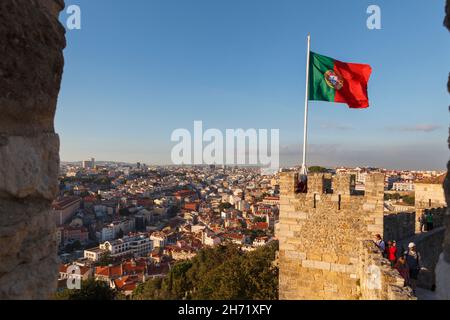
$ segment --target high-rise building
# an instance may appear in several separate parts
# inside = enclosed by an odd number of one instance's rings
[[[91,160],[86,160],[82,161],[82,165],[83,169],[91,169],[95,168],[95,159],[93,158],[89,159]]]

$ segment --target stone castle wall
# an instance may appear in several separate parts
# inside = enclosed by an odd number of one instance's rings
[[[367,177],[366,186],[366,192],[364,196],[353,195],[352,189],[354,178],[349,175],[337,175],[332,178],[333,193],[326,193],[330,184],[330,176],[322,174],[309,175],[308,180],[308,194],[296,193],[296,182],[299,176],[294,173],[283,173],[280,179],[281,195],[280,222],[277,236],[280,242],[279,264],[280,268],[280,299],[361,299],[359,270],[360,248],[361,241],[373,238],[375,234],[383,234],[384,182],[384,174],[374,174]]]
[[[391,240],[397,240],[404,239],[408,237],[414,236],[416,229],[416,212],[400,212],[398,213],[384,214],[384,229],[383,236],[386,241]]]
[[[55,226],[50,214],[50,207],[58,189],[57,181],[59,166],[59,137],[54,131],[53,123],[64,64],[63,51],[65,44],[65,31],[58,21],[58,15],[64,6],[63,0],[0,0],[0,7],[0,202],[0,299],[46,299],[56,288],[57,265],[56,244],[54,237]]]
[[[389,263],[386,259],[382,258],[382,254],[380,250],[373,241],[367,240],[361,242],[359,263],[358,264],[358,272],[360,292],[360,299],[365,300],[415,300],[415,298],[410,287],[404,287],[404,280],[399,274],[399,273],[391,268]]]
[[[444,233],[443,223],[446,210],[442,208],[424,209],[434,214],[435,228],[432,232],[416,234],[416,212],[384,213],[384,174],[375,173],[367,176],[365,195],[358,195],[354,190],[354,178],[350,175],[335,175],[315,174],[308,176],[308,193],[299,193],[297,189],[298,174],[289,172],[281,174],[280,220],[277,233],[280,245],[279,260],[280,275],[279,284],[280,299],[387,299],[404,300],[415,299],[410,289],[403,286],[404,282],[398,273],[383,256],[372,240],[377,233],[387,240],[397,240],[399,251],[406,250],[409,242],[415,242],[422,257],[422,266],[426,268],[420,275],[419,286],[430,289],[435,285],[435,267],[441,252]],[[379,287],[372,287],[374,276],[379,280]]]

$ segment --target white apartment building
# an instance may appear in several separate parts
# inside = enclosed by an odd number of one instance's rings
[[[220,244],[221,242],[221,241],[220,237],[216,236],[205,231],[202,234],[202,244],[206,246],[210,246],[213,247]]]
[[[109,225],[102,228],[101,231],[96,232],[96,236],[99,241],[102,242],[110,241],[115,239],[115,231],[113,226]]]
[[[111,241],[106,241],[105,243],[101,244],[99,248],[102,250],[109,251],[110,255],[114,258],[129,255],[134,255],[134,257],[138,257],[147,256],[153,249],[153,243],[147,236],[143,235],[137,235],[139,236],[125,237],[117,240]]]
[[[101,230],[96,233],[97,238],[100,242],[104,242],[113,240],[119,236],[120,231],[122,231],[124,235],[135,231],[135,220],[133,219],[125,219],[120,221],[116,221],[106,226],[104,226]]]
[[[84,250],[84,258],[94,262],[98,261],[101,257],[101,256],[107,252],[106,250],[100,249],[100,247],[95,247],[95,248]]]
[[[167,245],[168,239],[167,241],[167,236],[163,233],[159,232],[155,232],[150,236],[150,240],[152,240],[155,248],[158,247],[163,248]]]
[[[393,185],[392,190],[399,191],[413,191],[415,190],[414,185],[415,184],[411,181],[406,181],[408,182],[397,182],[393,183]]]

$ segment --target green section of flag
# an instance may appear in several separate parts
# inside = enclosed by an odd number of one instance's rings
[[[328,86],[325,80],[324,74],[329,70],[333,71],[334,69],[335,60],[331,58],[311,52],[310,55],[310,71],[309,82],[309,100],[322,101],[326,101],[335,102],[335,89]]]

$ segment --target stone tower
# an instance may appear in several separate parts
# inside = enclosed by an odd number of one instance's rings
[[[279,286],[279,299],[412,299],[411,293],[403,285],[403,280],[384,263],[371,239],[377,234],[383,234],[384,186],[384,174],[372,174],[367,177],[365,195],[354,195],[354,175],[341,175],[313,174],[308,176],[308,193],[298,193],[296,189],[298,178],[297,173],[282,173],[280,180],[281,196],[280,223],[277,235],[280,243],[279,262],[280,273]],[[370,278],[378,277],[378,285],[371,285]]]

